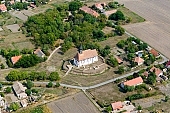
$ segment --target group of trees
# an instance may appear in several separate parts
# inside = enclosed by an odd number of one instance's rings
[[[116,21],[121,20],[125,20],[125,17],[123,13],[119,10],[117,12],[110,15],[109,18],[111,20],[115,20]]]
[[[19,61],[14,64],[14,67],[19,68],[21,67],[26,68],[34,66],[39,63],[44,61],[44,59],[39,57],[34,54],[29,54],[31,55],[23,55],[19,60]]]
[[[14,70],[10,72],[6,77],[7,80],[10,81],[15,81],[19,80],[17,81],[26,80],[32,80],[30,81],[38,80],[36,81],[42,80],[46,80],[55,81],[60,79],[59,74],[56,72],[49,73],[51,74],[49,75],[48,76],[46,72],[37,72],[31,71],[33,72],[22,71]]]
[[[37,64],[46,60],[46,56],[45,58],[41,58],[37,56],[34,54],[33,55],[33,50],[23,49],[22,51],[16,50],[7,49],[5,50],[6,49],[1,49],[0,52],[1,55],[6,58],[7,64],[9,67],[14,67],[18,68],[21,67],[25,68],[35,66]],[[21,55],[23,56],[19,59],[19,61],[13,65],[11,61],[11,57],[16,56],[18,56]],[[1,66],[1,68],[3,67],[5,66]]]
[[[108,64],[113,67],[114,67],[118,66],[118,62],[117,59],[112,56],[109,56],[108,60],[107,58],[107,64]]]
[[[48,45],[49,47],[53,46],[56,40],[58,39],[62,39],[65,41],[62,45],[62,51],[64,52],[71,48],[74,45],[79,48],[80,44],[86,45],[90,42],[94,42],[104,40],[106,36],[102,30],[105,27],[107,18],[103,15],[101,15],[97,18],[93,16],[82,11],[79,11],[79,9],[82,5],[83,4],[79,1],[73,1],[68,4],[69,5],[63,4],[65,5],[59,5],[54,9],[49,10],[46,12],[42,14],[36,15],[28,18],[28,21],[23,25],[26,27],[27,31],[27,35],[32,36],[34,37],[33,42],[34,42],[36,46],[41,46],[43,49],[43,47]],[[69,15],[68,11],[71,11],[72,15]]]

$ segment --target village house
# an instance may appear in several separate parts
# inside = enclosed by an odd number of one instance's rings
[[[7,6],[6,8],[5,4],[0,4],[0,11],[2,12],[6,12],[7,10]]]
[[[154,49],[152,48],[149,52],[154,56],[155,56],[155,58],[161,57],[160,56],[159,52],[158,52]]]
[[[113,111],[119,110],[124,107],[123,106],[123,105],[121,101],[117,101],[119,102],[115,102],[111,104],[112,106]]]
[[[118,63],[118,64],[122,64],[123,62],[121,58],[117,56],[114,56],[116,59]]]
[[[135,108],[133,104],[129,101],[123,101],[125,102],[117,101],[119,102],[115,102],[111,104],[113,112],[114,113],[118,113],[122,111],[126,111],[126,113],[133,113],[131,112],[136,113],[138,112],[135,112]]]
[[[81,47],[79,51],[77,54],[74,59],[74,64],[78,67],[79,67],[91,64],[98,61],[98,54],[96,50],[97,49],[91,50],[92,49],[85,50],[83,51]]]
[[[13,65],[19,61],[19,59],[23,56],[19,55],[21,56],[17,56],[11,57],[11,61]]]
[[[27,107],[28,104],[26,99],[24,99],[20,101],[21,106],[23,107]]]
[[[163,71],[160,69],[153,66],[150,70],[150,72],[154,72],[157,77],[161,77],[159,76],[163,75]]]
[[[106,5],[106,3],[96,3],[95,6],[97,9],[102,10],[103,10]]]
[[[131,80],[129,80],[120,84],[123,89],[124,87],[125,86],[134,86],[134,87],[138,85],[141,85],[143,83],[143,79],[140,77],[136,77],[138,78],[135,78]]]
[[[117,10],[115,9],[107,11],[106,11],[103,13],[107,18],[112,14],[117,12]]]
[[[100,16],[99,15],[97,12],[86,6],[84,6],[80,8],[81,11],[85,11],[84,12],[96,17]]]
[[[138,66],[142,65],[144,63],[144,59],[143,59],[139,57],[135,57],[134,62],[137,63]]]
[[[27,98],[27,93],[26,95],[25,91],[27,88],[23,86],[20,82],[16,81],[17,82],[14,82],[13,86],[12,86],[15,93],[18,98],[18,99],[22,99]]]
[[[42,49],[36,49],[34,52],[34,54],[38,55],[37,56],[42,58],[46,56],[45,55],[41,50]]]

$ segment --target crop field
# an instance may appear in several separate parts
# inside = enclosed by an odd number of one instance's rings
[[[170,11],[169,13],[170,7],[170,1],[166,0],[125,0],[119,0],[117,1],[126,5],[124,6],[133,11],[146,19],[147,22],[135,24],[128,25],[124,26],[125,29],[133,34],[153,47],[159,51],[166,56],[170,58],[170,42],[169,44],[170,38],[170,23],[169,25],[170,19]]]
[[[81,91],[80,93],[78,93],[73,96],[71,96],[58,100],[52,102],[47,104],[47,105],[51,110],[54,113],[99,113],[99,111],[97,109],[85,95],[85,93],[84,95]]]

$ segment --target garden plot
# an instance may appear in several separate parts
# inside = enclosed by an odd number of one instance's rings
[[[5,26],[8,27],[6,28],[12,31],[10,32],[17,33],[15,32],[20,32],[19,28],[20,30],[20,28],[18,24],[11,24],[13,25],[9,25]]]
[[[9,13],[14,16],[24,21],[25,21],[29,18],[21,12],[20,11],[16,11],[12,12],[10,11]]]
[[[78,93],[73,96],[71,96],[58,100],[55,101],[47,104],[47,105],[51,110],[52,112],[57,113],[99,113],[99,111],[97,109],[85,95],[81,92],[79,93]]]

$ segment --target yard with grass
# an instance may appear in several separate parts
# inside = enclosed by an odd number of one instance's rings
[[[122,11],[124,15],[131,18],[131,23],[136,23],[143,22],[146,20],[137,14],[128,9],[129,8],[123,7],[119,7],[118,10]]]
[[[138,94],[141,93],[139,94],[155,93],[156,91],[157,95],[161,95],[162,93],[159,91],[153,88],[151,91],[146,91],[145,89],[141,89],[135,90],[131,92],[124,93],[119,89],[121,88],[117,86],[119,85],[115,83],[111,83],[104,86],[101,86],[101,87],[89,90],[88,91],[94,98],[98,103],[105,105],[111,104],[112,102],[119,101],[124,101],[126,100],[126,96],[127,97],[134,94]],[[133,100],[132,103],[136,103],[136,105],[138,105],[137,102],[139,100]],[[150,96],[149,98],[151,98]],[[141,100],[143,100],[142,98]]]

